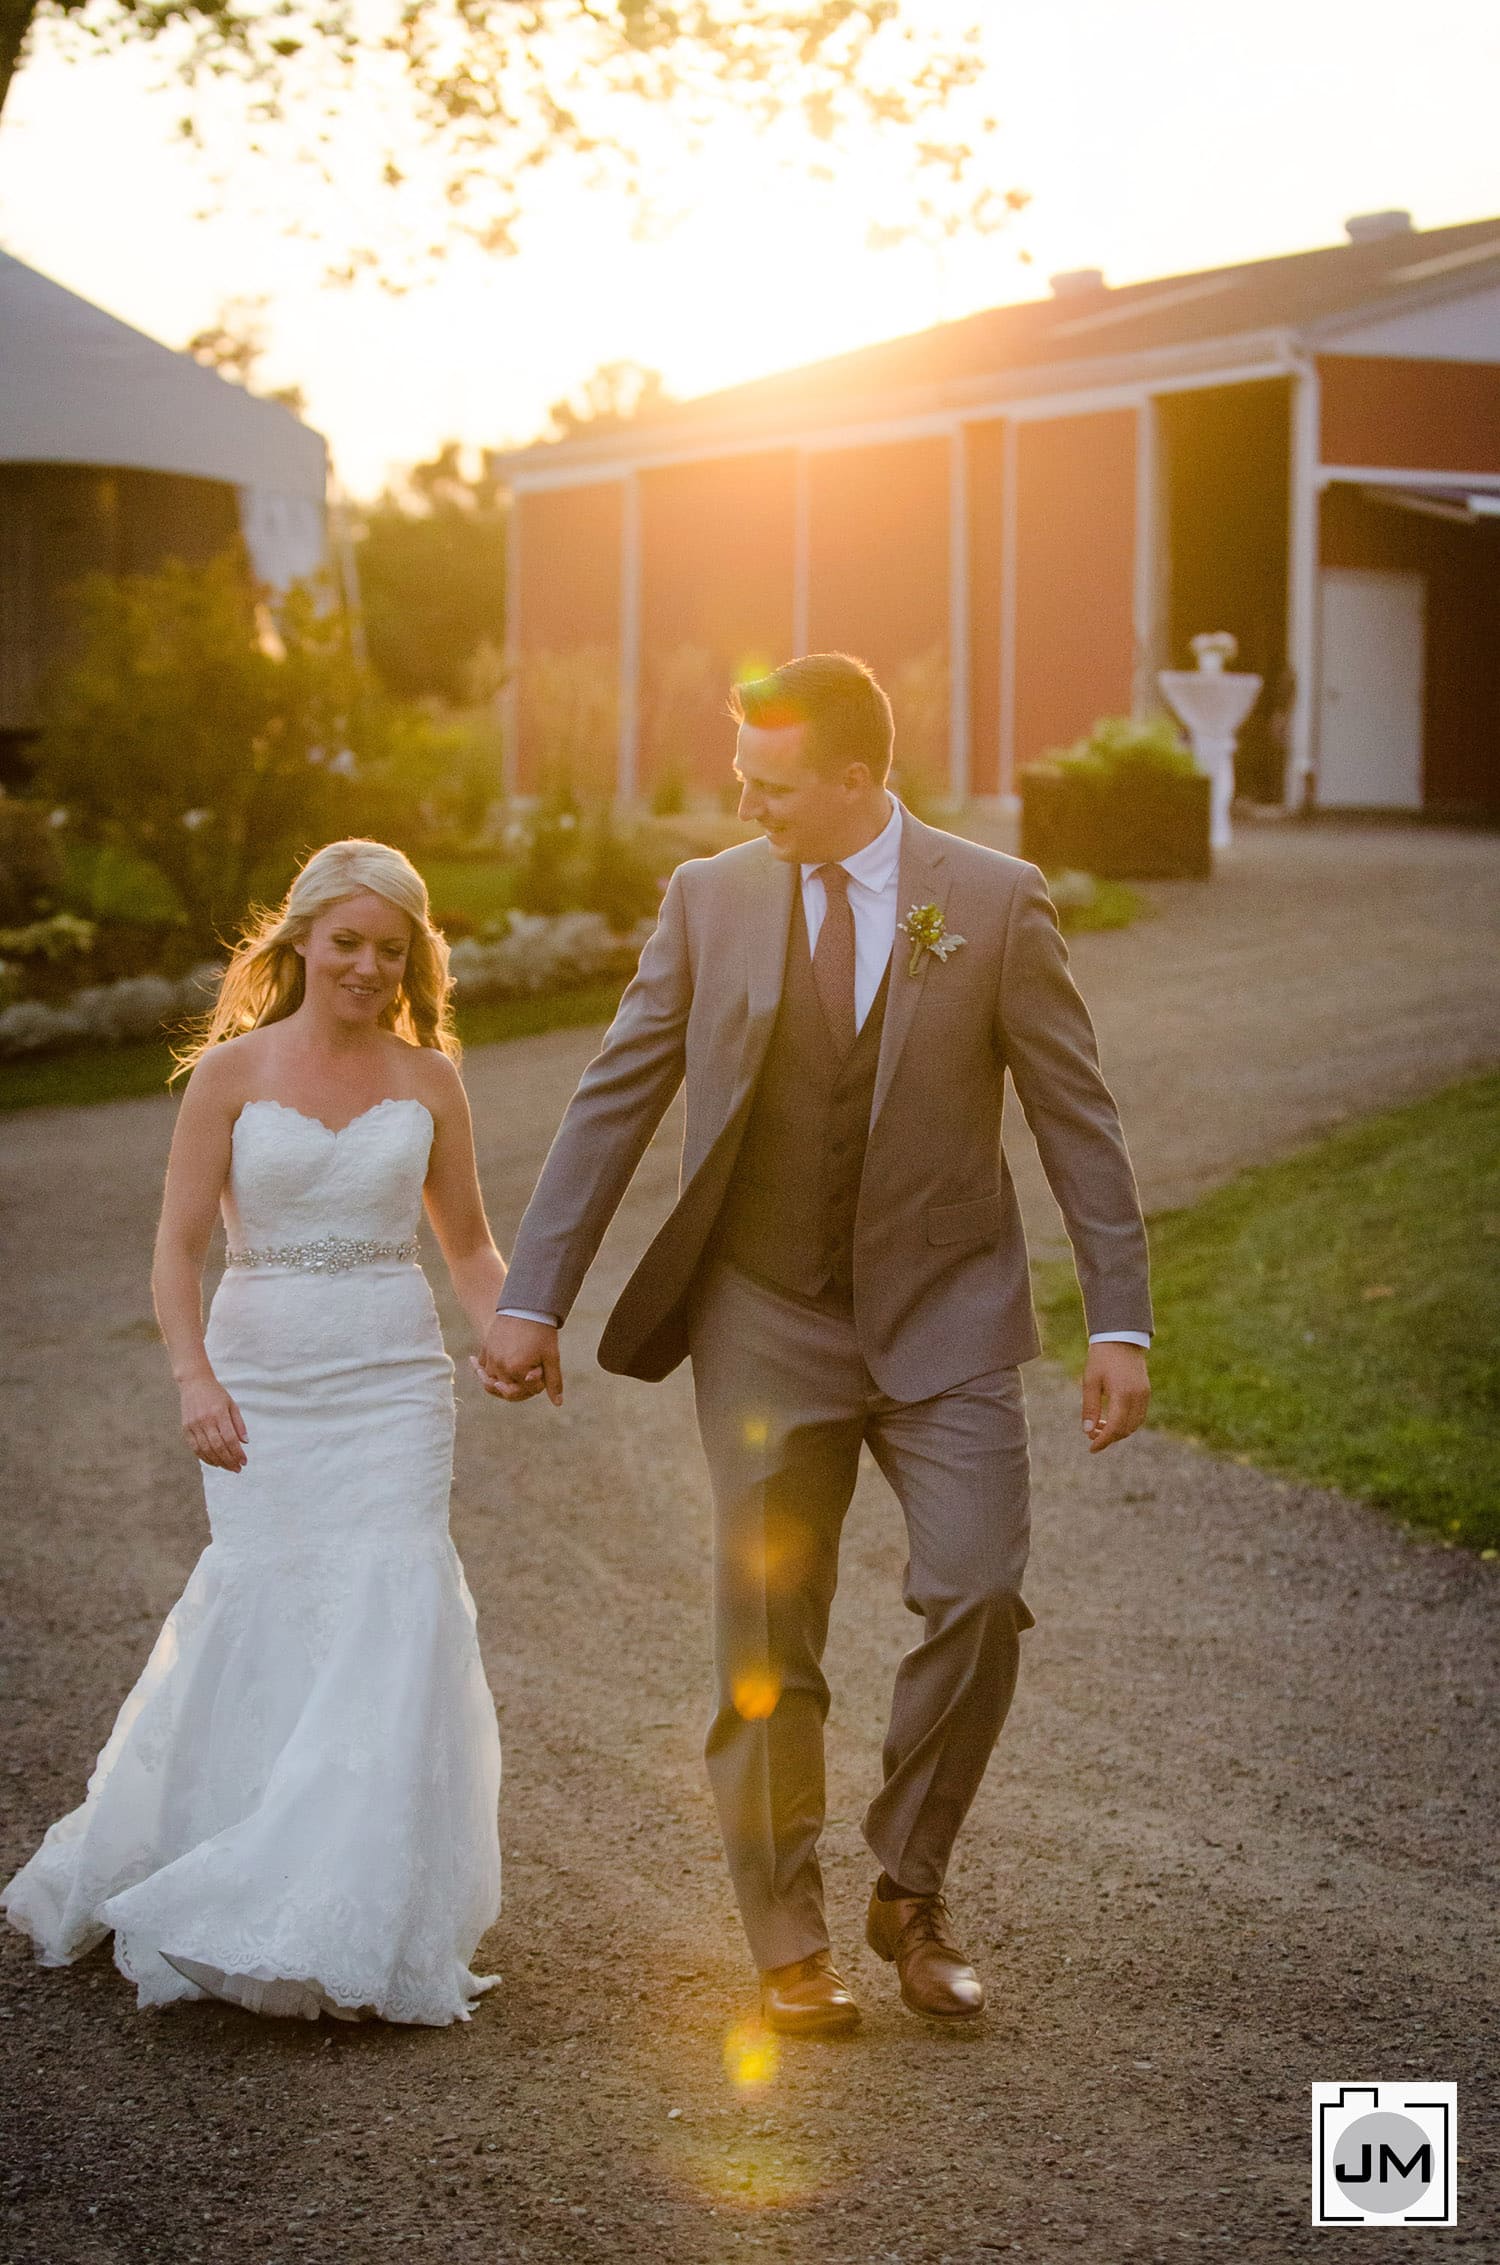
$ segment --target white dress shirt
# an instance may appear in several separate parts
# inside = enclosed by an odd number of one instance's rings
[[[848,895],[855,927],[855,1007],[856,1029],[866,1020],[895,947],[899,901],[899,872],[903,817],[902,805],[891,796],[891,813],[883,829],[865,848],[840,861],[849,879]],[[827,891],[816,864],[800,865],[803,910],[810,952],[815,951],[827,905]],[[1126,1331],[1094,1332],[1089,1342],[1124,1342],[1148,1349],[1151,1338],[1141,1333]],[[501,1312],[555,1326],[556,1317],[501,1306]]]

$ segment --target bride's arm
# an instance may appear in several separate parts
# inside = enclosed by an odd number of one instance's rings
[[[482,1342],[505,1282],[506,1268],[492,1237],[479,1184],[470,1110],[458,1069],[444,1057],[434,1056],[424,1063],[425,1100],[434,1118],[434,1140],[424,1192],[425,1205],[455,1291],[476,1335]]]
[[[247,1430],[237,1405],[215,1376],[204,1348],[201,1279],[222,1192],[229,1173],[233,1122],[238,1099],[236,1073],[216,1048],[193,1070],[180,1106],[171,1148],[151,1278],[153,1305],[180,1392],[183,1433],[201,1461],[232,1471],[244,1467]]]

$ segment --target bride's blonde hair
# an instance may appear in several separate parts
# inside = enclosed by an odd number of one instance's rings
[[[461,1050],[453,1024],[448,942],[431,922],[427,889],[421,876],[403,853],[378,841],[356,838],[330,843],[307,858],[278,909],[253,909],[225,970],[214,1006],[200,1027],[175,1054],[174,1078],[189,1070],[216,1043],[287,1018],[301,1005],[305,991],[305,966],[295,946],[305,941],[314,921],[338,902],[365,891],[376,894],[409,919],[411,933],[406,967],[396,998],[381,1018],[384,1026],[414,1045],[435,1049],[457,1061]]]

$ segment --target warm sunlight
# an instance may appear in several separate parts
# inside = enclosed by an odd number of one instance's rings
[[[244,155],[226,96],[209,163],[173,144],[180,93],[147,94],[163,65],[139,53],[69,71],[49,30],[14,92],[0,139],[0,239],[8,249],[171,343],[186,339],[230,297],[265,302],[268,384],[300,383],[347,487],[361,494],[450,435],[492,446],[530,437],[554,402],[601,362],[625,357],[662,369],[672,390],[686,395],[1044,290],[1051,271],[1100,265],[1115,282],[1337,241],[1347,212],[1408,204],[1422,227],[1475,217],[1499,205],[1487,94],[1500,74],[1500,22],[1485,0],[1450,0],[1427,11],[1420,44],[1394,0],[1334,0],[1314,11],[1290,0],[1208,26],[1191,0],[1158,0],[1124,11],[1107,0],[1062,0],[1050,9],[989,8],[987,106],[1000,121],[986,178],[1030,192],[1031,205],[995,236],[872,250],[868,224],[884,207],[882,160],[859,148],[830,153],[824,185],[779,171],[749,133],[722,128],[696,160],[661,132],[663,233],[639,243],[619,203],[557,176],[540,185],[517,259],[455,252],[439,280],[393,300],[367,282],[350,294],[323,288],[324,253],[310,233],[344,216],[360,165],[337,166],[334,190],[271,174]],[[419,160],[399,209],[414,241],[426,230]],[[757,290],[774,278],[779,314],[773,327],[756,319]],[[957,0],[927,0],[925,13],[954,15]],[[217,206],[210,176],[219,170],[229,184]],[[128,187],[101,201],[100,177]]]

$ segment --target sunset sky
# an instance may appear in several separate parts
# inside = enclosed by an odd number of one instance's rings
[[[636,243],[624,212],[563,182],[540,181],[519,257],[454,256],[438,282],[393,300],[369,285],[342,292],[323,283],[324,251],[283,232],[288,215],[320,211],[304,185],[243,160],[232,108],[214,138],[230,177],[224,210],[204,220],[209,167],[173,141],[181,91],[152,92],[163,62],[150,54],[69,64],[45,32],[0,124],[0,245],[174,346],[213,320],[227,300],[265,300],[266,384],[299,382],[349,491],[362,495],[448,437],[494,446],[531,437],[550,404],[604,360],[629,357],[660,368],[674,392],[690,393],[1044,290],[1055,269],[1099,265],[1114,283],[1339,240],[1347,213],[1400,204],[1425,228],[1500,213],[1500,5],[1488,0],[1264,0],[1252,10],[1188,0],[996,0],[978,12],[953,0],[920,0],[918,14],[985,17],[991,106],[1001,120],[992,178],[1030,191],[1033,203],[1004,233],[950,248],[870,252],[863,239],[879,182],[867,151],[845,157],[824,189],[778,174],[749,135],[728,126],[698,162],[681,156],[668,120],[655,131],[667,193],[688,217],[659,242]],[[744,323],[746,287],[773,276],[787,316],[775,333]]]

